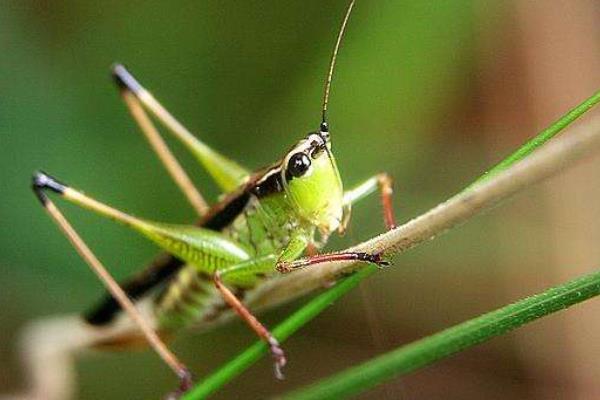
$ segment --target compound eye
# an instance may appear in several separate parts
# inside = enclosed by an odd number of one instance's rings
[[[310,158],[304,153],[300,152],[302,153],[297,153],[291,156],[289,160],[286,173],[294,177],[299,177],[305,174],[308,170],[310,168],[311,162]]]

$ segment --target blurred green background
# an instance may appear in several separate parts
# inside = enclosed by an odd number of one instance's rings
[[[152,219],[183,223],[195,217],[129,117],[109,77],[109,66],[116,61],[125,63],[158,99],[206,142],[253,169],[274,161],[301,136],[318,127],[323,80],[346,1],[314,1],[90,2],[60,1],[4,1],[0,13],[0,166],[3,198],[0,203],[0,393],[16,390],[24,384],[16,345],[20,327],[34,317],[84,311],[103,292],[99,283],[39,207],[29,188],[31,172],[40,168],[123,210]],[[389,171],[396,178],[398,217],[402,222],[453,194],[512,149],[600,87],[600,8],[596,1],[494,2],[459,0],[431,2],[382,0],[357,2],[339,58],[330,103],[330,119],[335,152],[347,186],[380,171]],[[596,267],[600,258],[600,159],[591,160],[429,244],[397,258],[394,267],[381,272],[285,343],[289,361],[286,382],[275,381],[267,358],[221,391],[215,398],[262,398],[308,382]],[[365,394],[363,398],[595,398],[599,397],[600,308],[595,300],[561,316],[555,316]],[[77,363],[80,399],[133,399],[158,397],[172,389],[175,380],[152,352],[88,354]],[[126,277],[153,257],[157,250],[138,235],[65,204],[67,215],[117,277]],[[246,327],[238,321],[204,334],[185,333],[173,347],[201,378],[256,340]],[[332,249],[367,238],[383,229],[375,196],[355,209],[350,234],[332,242]],[[173,146],[199,186],[214,202],[218,193],[180,145]],[[306,299],[265,314],[264,319],[272,327]]]

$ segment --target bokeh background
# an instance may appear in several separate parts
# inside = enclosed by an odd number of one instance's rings
[[[30,173],[40,167],[109,203],[140,216],[183,223],[195,218],[129,117],[107,74],[113,61],[123,61],[160,100],[206,142],[253,168],[273,161],[297,139],[318,125],[323,79],[346,1],[311,1],[93,2],[59,1],[3,1],[0,13],[0,299],[0,392],[15,391],[24,383],[15,347],[20,327],[32,318],[60,313],[77,313],[87,308],[102,292],[101,286],[39,207],[29,188]],[[600,3],[594,0],[493,2],[461,0],[431,2],[382,0],[357,2],[339,58],[329,107],[334,149],[348,186],[378,171],[389,171],[396,177],[398,217],[402,222],[453,194],[533,134],[600,88]],[[215,398],[260,399],[306,383],[598,267],[600,260],[600,157],[583,163],[432,242],[397,258],[394,267],[381,272],[320,316],[285,344],[290,361],[285,382],[275,381],[267,358],[223,389]],[[600,302],[593,300],[566,312],[550,317],[363,395],[367,398],[597,399],[600,395]],[[172,375],[151,352],[85,355],[77,364],[80,399],[125,399],[158,398],[173,387]],[[157,250],[134,233],[65,204],[68,216],[118,278],[124,278],[151,259]],[[184,333],[173,347],[201,378],[256,340],[243,324],[236,322],[204,334]],[[356,207],[349,236],[331,243],[333,248],[364,239],[382,230],[376,197]],[[186,152],[173,145],[200,188],[214,201],[217,192]],[[307,300],[301,299],[263,316],[271,327]]]

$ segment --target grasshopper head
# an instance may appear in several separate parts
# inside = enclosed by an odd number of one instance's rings
[[[343,187],[335,159],[331,151],[331,145],[328,132],[325,128],[319,132],[310,134],[287,153],[282,162],[281,171],[285,192],[292,206],[300,218],[315,226],[323,233],[329,233],[339,228],[343,218]]]

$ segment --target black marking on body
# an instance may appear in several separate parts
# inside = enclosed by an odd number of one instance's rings
[[[240,193],[236,193],[236,196],[228,196],[212,208],[206,216],[200,221],[199,226],[216,231],[221,231],[232,223],[235,219],[246,207],[250,199],[250,194],[246,189]]]
[[[184,265],[183,261],[166,253],[162,253],[147,268],[121,284],[122,288],[132,300],[138,299],[165,280],[173,276]],[[84,314],[84,318],[89,324],[100,326],[110,323],[121,308],[118,302],[110,294],[106,294],[104,298],[94,307]]]
[[[250,191],[259,199],[275,193],[279,193],[284,190],[281,175],[281,166],[279,165],[269,170],[260,180],[259,179]]]

